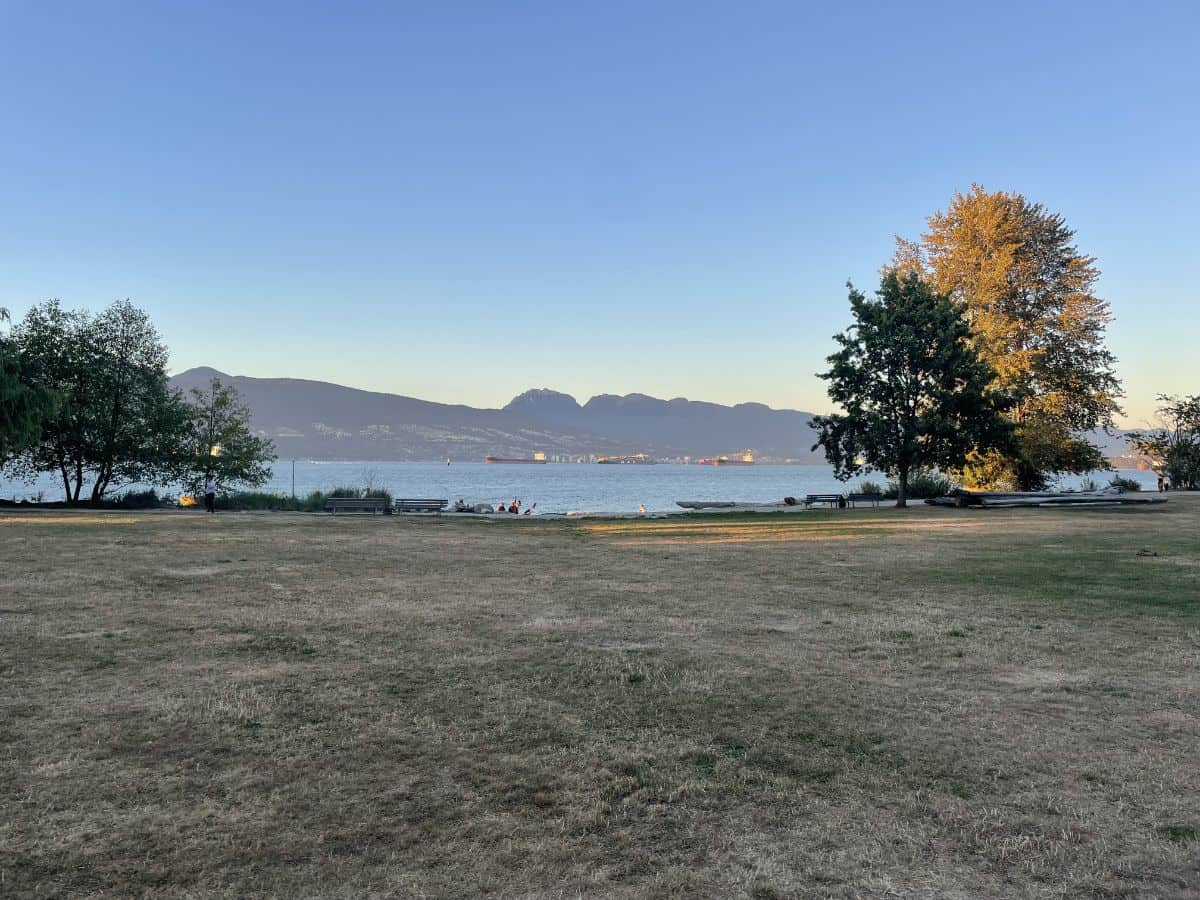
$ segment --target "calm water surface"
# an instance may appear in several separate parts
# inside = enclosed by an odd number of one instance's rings
[[[619,512],[636,510],[640,503],[649,511],[674,510],[676,500],[778,501],[784,497],[846,490],[848,485],[835,479],[830,467],[821,465],[718,467],[687,465],[605,465],[589,464],[489,465],[483,463],[343,462],[297,461],[294,465],[294,491],[301,495],[338,486],[373,486],[388,489],[395,497],[465,498],[468,503],[486,502],[494,504],[520,498],[525,508],[537,502],[537,512]],[[34,498],[40,492],[45,500],[62,500],[62,487],[55,479],[44,477],[32,485],[0,479],[0,496],[6,499]],[[286,460],[276,462],[272,479],[263,489],[286,494],[293,493],[293,463]],[[1121,476],[1138,480],[1144,488],[1155,489],[1153,472],[1120,471]],[[1083,477],[1062,479],[1061,488],[1076,487]],[[1100,485],[1111,479],[1112,473],[1096,473],[1091,477]],[[883,477],[871,474],[870,479],[882,483]],[[854,478],[848,486],[857,485],[861,478]]]

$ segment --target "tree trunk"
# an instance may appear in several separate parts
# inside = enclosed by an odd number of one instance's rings
[[[71,496],[71,485],[70,474],[66,466],[65,462],[60,464],[60,473],[63,481],[64,489],[64,497],[69,503]]]
[[[96,473],[96,479],[93,486],[91,500],[91,505],[95,506],[99,505],[112,477],[111,465],[105,462]]]
[[[898,487],[896,508],[907,508],[908,481],[909,473],[907,468],[901,468],[898,473]]]
[[[64,450],[61,442],[56,442],[55,449],[59,469],[64,485],[64,500],[69,504],[71,497],[71,485],[69,468]]]

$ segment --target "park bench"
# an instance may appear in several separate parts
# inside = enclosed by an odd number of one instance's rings
[[[865,493],[855,492],[848,495],[846,499],[852,507],[858,502],[869,502],[874,506],[878,506],[883,496],[877,493]]]
[[[842,494],[832,493],[830,494],[810,494],[806,495],[804,503],[805,507],[809,508],[819,503],[831,506],[844,506],[846,501]]]
[[[439,512],[447,505],[448,499],[422,499],[402,498],[394,500],[394,508],[396,512]]]
[[[335,514],[340,511],[354,512],[381,513],[386,512],[386,501],[382,498],[328,498],[325,503],[325,511]]]

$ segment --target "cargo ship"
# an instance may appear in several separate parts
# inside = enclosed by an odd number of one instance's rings
[[[596,461],[599,464],[627,464],[650,465],[656,464],[657,461],[645,454],[632,454],[634,455],[614,456],[599,456]]]
[[[488,464],[547,464],[545,453],[541,452],[535,452],[532,458],[507,458],[492,456],[487,456],[484,461]]]
[[[725,455],[714,457],[707,457],[701,458],[696,461],[696,465],[727,466],[747,466],[754,465],[754,455],[752,450],[747,450],[735,457],[730,457]]]

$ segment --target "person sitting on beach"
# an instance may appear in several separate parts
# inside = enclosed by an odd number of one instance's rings
[[[525,510],[524,515],[527,516],[531,516],[536,508],[536,501],[529,508]]]
[[[519,510],[519,503],[515,498],[507,509],[510,514],[517,514]]]
[[[455,500],[453,506],[454,511],[459,512],[466,511],[468,507],[466,506],[464,498],[460,497]]]

